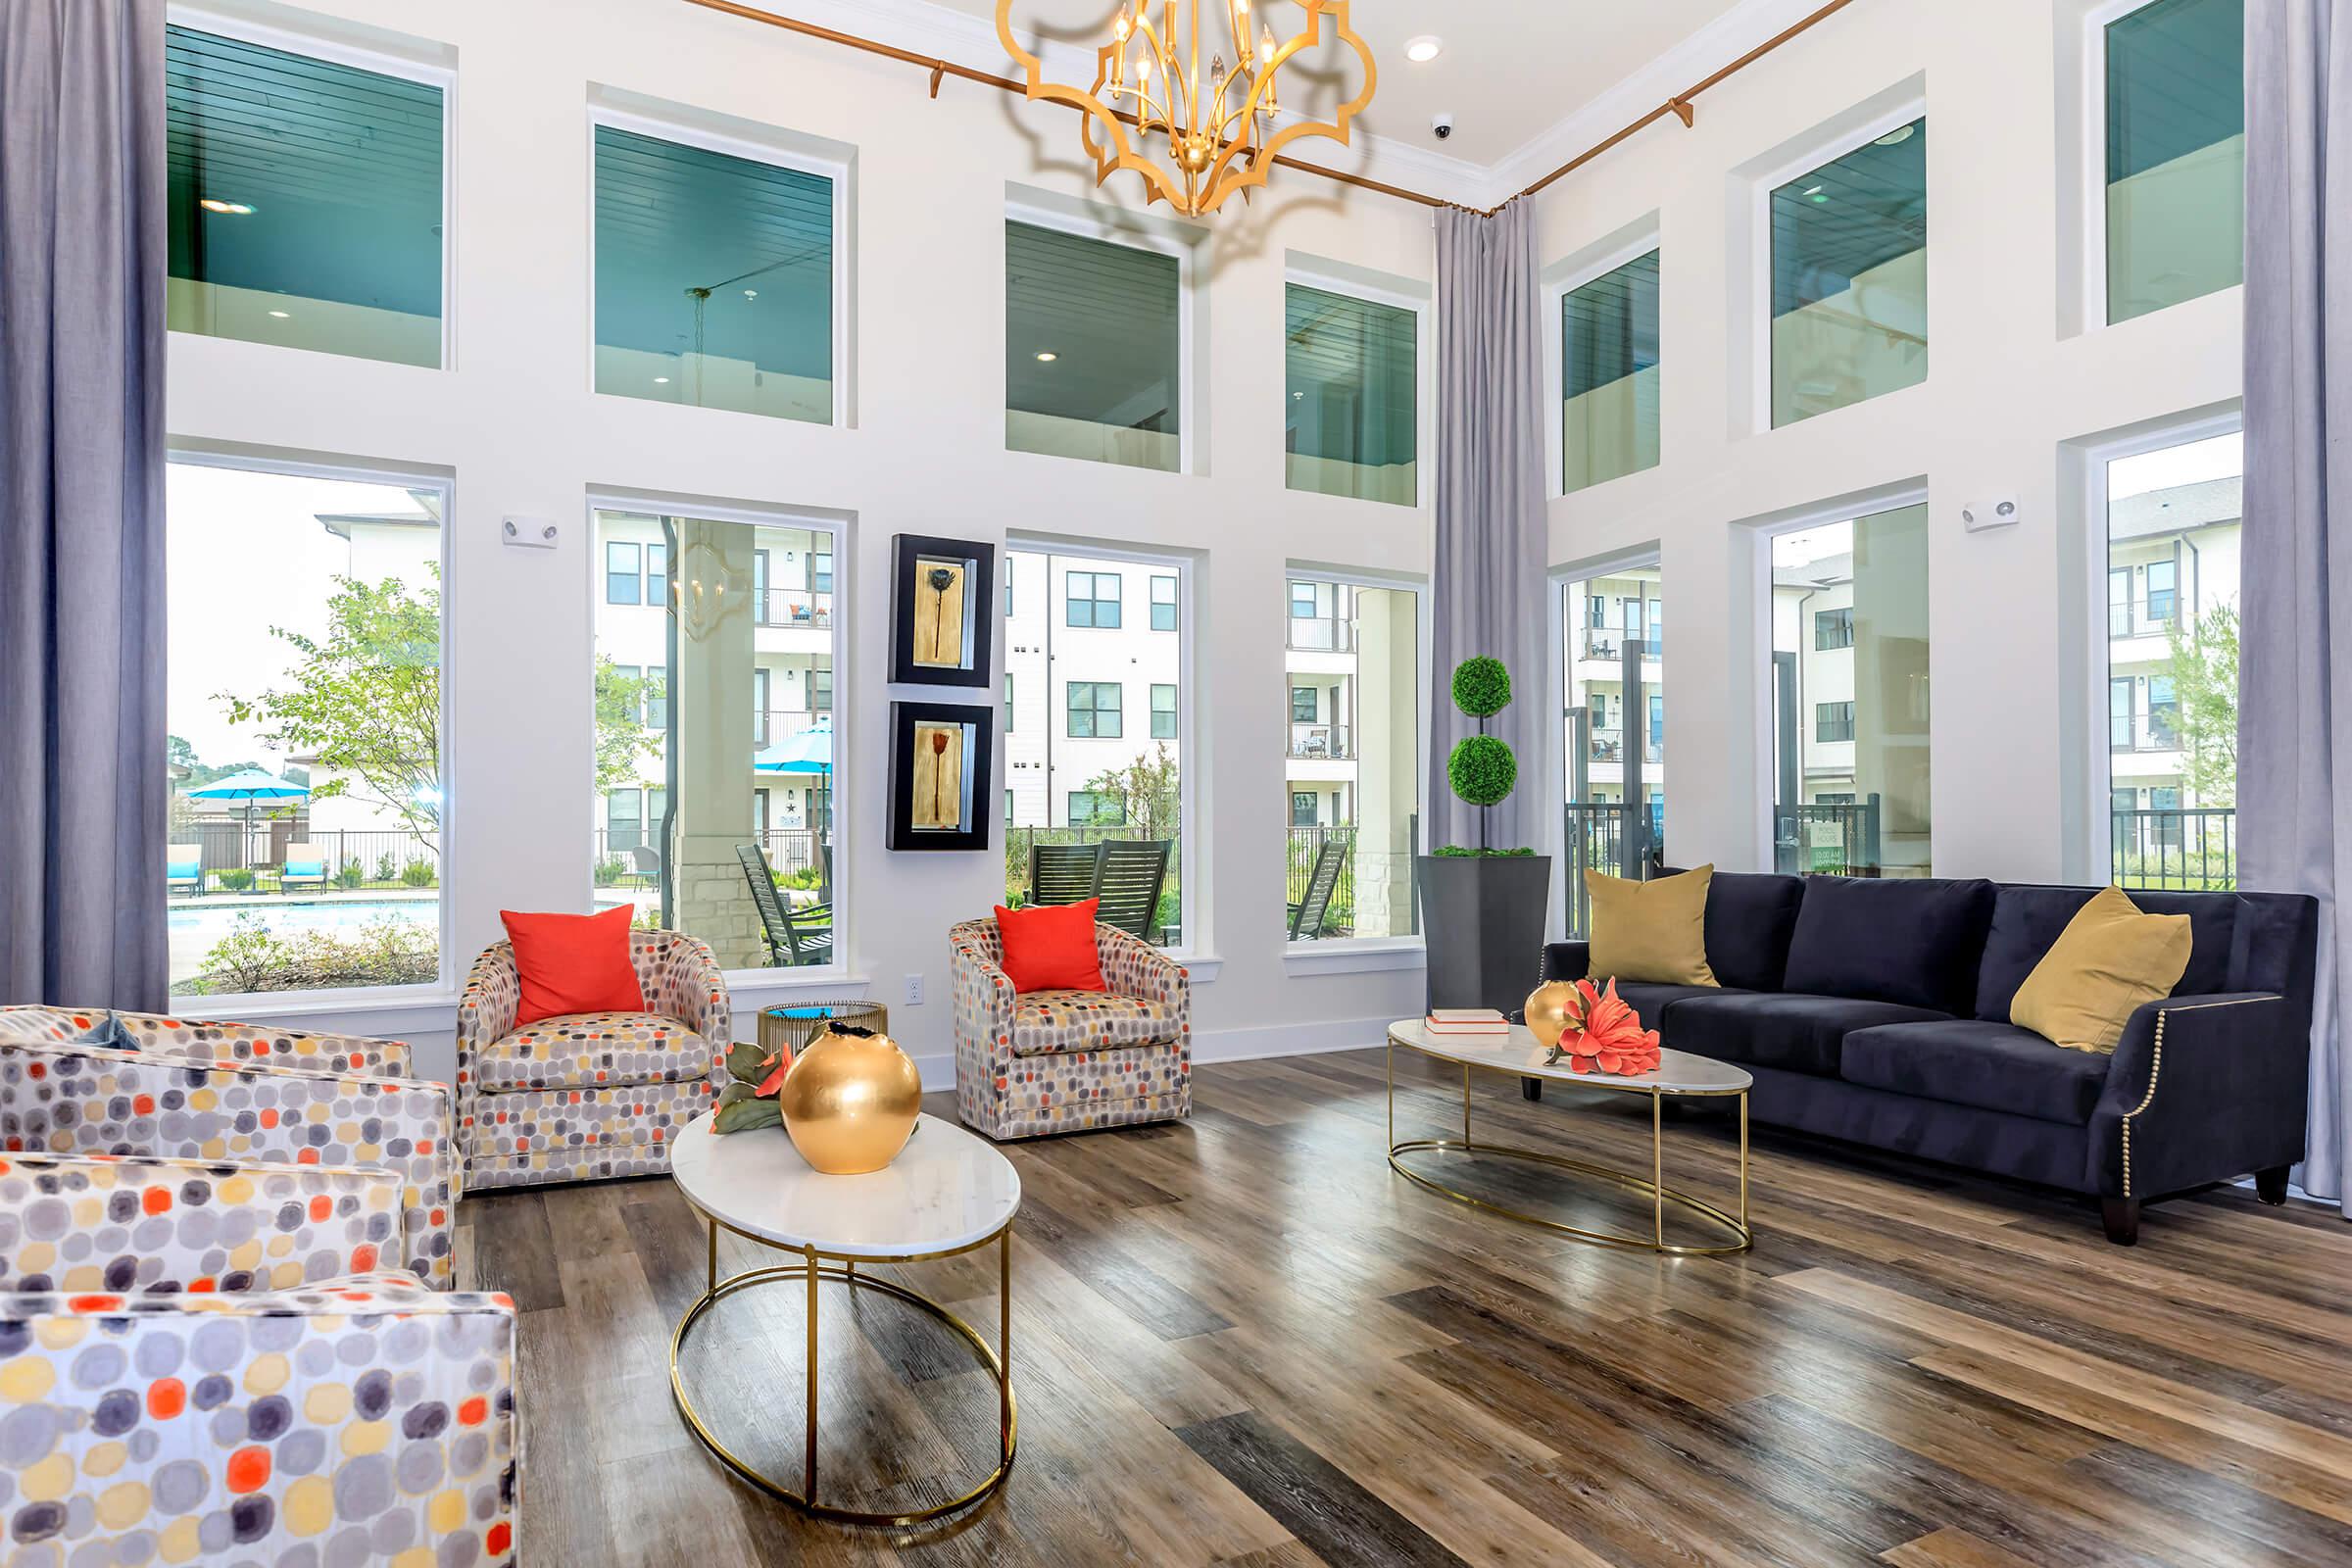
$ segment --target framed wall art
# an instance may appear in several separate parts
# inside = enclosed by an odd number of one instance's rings
[[[988,543],[904,534],[894,536],[893,651],[891,680],[895,683],[983,687],[989,684],[992,628],[998,618],[992,590],[996,548]]]
[[[989,848],[993,743],[998,714],[994,706],[896,702],[891,707],[891,772],[888,846],[891,851],[975,851]]]

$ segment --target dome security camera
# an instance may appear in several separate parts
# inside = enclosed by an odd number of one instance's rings
[[[1454,130],[1454,118],[1449,114],[1441,113],[1434,118],[1432,127],[1434,135],[1441,140],[1448,139]]]

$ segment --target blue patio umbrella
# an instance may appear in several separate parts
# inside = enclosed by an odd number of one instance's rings
[[[833,733],[829,726],[821,726],[798,733],[760,751],[755,757],[753,764],[756,772],[775,774],[810,774],[829,775],[833,768]]]
[[[207,784],[182,792],[188,799],[241,801],[245,803],[245,826],[249,836],[252,817],[252,803],[257,800],[270,801],[308,798],[310,792],[307,787],[258,769],[246,769]]]

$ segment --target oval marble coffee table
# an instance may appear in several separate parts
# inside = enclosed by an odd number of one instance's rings
[[[1511,1025],[1507,1036],[1433,1034],[1420,1019],[1394,1022],[1388,1030],[1388,1096],[1389,1164],[1408,1180],[1463,1202],[1590,1242],[1682,1255],[1712,1255],[1745,1250],[1753,1244],[1748,1215],[1748,1097],[1752,1076],[1738,1065],[1679,1051],[1662,1050],[1659,1068],[1642,1075],[1622,1076],[1577,1072],[1565,1062],[1546,1064],[1546,1052],[1525,1026]],[[1470,1121],[1470,1074],[1473,1069],[1649,1097],[1651,1104],[1652,1169],[1647,1177],[1535,1150],[1473,1142]],[[1452,1188],[1400,1162],[1399,1154],[1431,1151],[1521,1160],[1594,1177],[1652,1198],[1653,1231],[1645,1237],[1586,1229],[1518,1210]],[[1666,1097],[1737,1098],[1739,1105],[1739,1195],[1737,1215],[1664,1185],[1662,1106]],[[1398,1046],[1463,1068],[1462,1139],[1396,1140],[1395,1124],[1394,1053]],[[1717,1245],[1668,1244],[1665,1233],[1665,1210],[1670,1203],[1723,1229],[1730,1239]]]
[[[670,1343],[669,1366],[675,1403],[695,1436],[738,1476],[810,1514],[851,1523],[904,1526],[951,1514],[991,1494],[1005,1480],[1017,1446],[1017,1408],[1009,1381],[1010,1230],[1021,1198],[1018,1174],[998,1149],[958,1126],[924,1114],[904,1151],[882,1171],[853,1176],[824,1175],[808,1166],[780,1128],[718,1136],[707,1111],[676,1137],[671,1149],[672,1179],[709,1227],[707,1290],[682,1315]],[[821,1280],[895,1297],[936,1317],[957,1333],[998,1382],[1001,1454],[993,1471],[954,1500],[918,1510],[880,1514],[825,1503],[818,1495],[818,1288]],[[807,1457],[799,1489],[763,1473],[727,1447],[698,1413],[681,1369],[680,1351],[694,1324],[725,1297],[763,1286],[804,1280],[807,1286]],[[993,1244],[1000,1248],[1000,1350],[947,1306],[905,1286],[858,1271],[858,1263],[910,1263],[971,1252]],[[721,1228],[800,1256],[798,1261],[718,1277],[717,1239]]]

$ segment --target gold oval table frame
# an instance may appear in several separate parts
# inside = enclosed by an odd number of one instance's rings
[[[1017,1450],[1017,1401],[1010,1385],[1010,1220],[993,1233],[960,1247],[939,1251],[885,1255],[832,1253],[808,1246],[790,1248],[718,1220],[688,1200],[705,1221],[709,1231],[706,1290],[681,1317],[670,1339],[668,1361],[673,1399],[695,1438],[732,1472],[771,1495],[814,1517],[846,1523],[903,1528],[943,1518],[979,1503],[1000,1489],[1009,1473]],[[817,1496],[819,1285],[829,1279],[855,1292],[860,1289],[879,1292],[914,1306],[950,1327],[966,1343],[999,1386],[1000,1454],[996,1467],[974,1486],[950,1501],[919,1509],[877,1513],[824,1502]],[[806,1455],[801,1490],[767,1474],[727,1446],[710,1428],[691,1400],[681,1367],[681,1352],[691,1327],[725,1298],[751,1289],[807,1280]],[[962,1255],[995,1245],[1000,1250],[1000,1348],[993,1350],[979,1331],[946,1305],[905,1285],[858,1272],[858,1264],[907,1264]],[[718,1236],[721,1229],[801,1260],[748,1270],[720,1279],[718,1275]]]
[[[1472,1061],[1401,1036],[1394,1025],[1388,1033],[1386,1059],[1388,1164],[1398,1174],[1424,1188],[1460,1202],[1583,1241],[1616,1248],[1648,1250],[1666,1255],[1710,1256],[1745,1251],[1754,1245],[1749,1216],[1748,1095],[1751,1084],[1714,1088],[1671,1088],[1605,1075],[1530,1072],[1524,1063]],[[1515,1146],[1476,1143],[1471,1132],[1471,1075],[1472,1069],[1649,1097],[1651,1103],[1652,1169],[1649,1177],[1561,1155]],[[1589,1229],[1513,1208],[1464,1192],[1405,1165],[1398,1155],[1425,1152],[1490,1156],[1532,1163],[1596,1178],[1653,1199],[1653,1230],[1648,1238]],[[1739,1193],[1738,1215],[1665,1185],[1663,1173],[1663,1102],[1666,1098],[1737,1099],[1739,1111]],[[1396,1134],[1395,1052],[1399,1048],[1462,1068],[1462,1139],[1427,1138],[1398,1141]],[[1735,1240],[1717,1245],[1669,1244],[1665,1238],[1665,1211],[1669,1203],[1725,1229]]]

